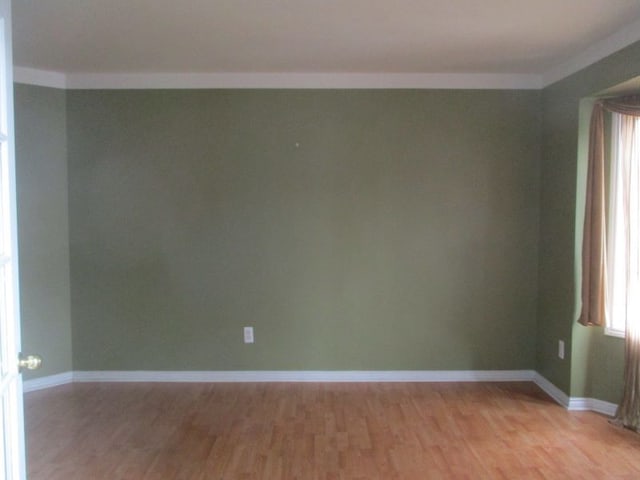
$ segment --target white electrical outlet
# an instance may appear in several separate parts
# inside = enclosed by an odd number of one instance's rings
[[[254,334],[253,327],[244,327],[244,343],[254,343]]]
[[[558,356],[560,359],[564,359],[565,355],[565,345],[564,341],[560,340],[558,342]]]

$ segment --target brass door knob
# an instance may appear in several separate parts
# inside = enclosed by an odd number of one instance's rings
[[[42,358],[38,355],[30,355],[24,356],[21,354],[18,361],[18,366],[20,371],[27,370],[35,370],[41,367],[42,362]]]

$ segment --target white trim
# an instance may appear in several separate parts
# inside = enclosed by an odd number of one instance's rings
[[[570,397],[540,374],[536,373],[533,378],[533,382],[559,404],[564,407],[568,408],[570,404]]]
[[[530,381],[536,384],[559,404],[570,411],[593,411],[610,416],[614,415],[617,408],[616,404],[592,398],[569,397],[557,387],[540,374],[532,370],[447,371],[415,371],[408,371],[73,371],[25,381],[24,392],[26,393],[72,383],[113,382],[215,383],[220,382],[238,383],[245,382],[509,382]]]
[[[16,82],[57,88],[74,89],[272,89],[477,89],[539,89],[543,86],[541,76],[533,74],[487,74],[483,73],[459,74],[382,73],[378,74],[348,73],[106,73],[102,74],[88,73],[64,73],[16,66]]]
[[[522,381],[531,381],[536,373],[531,370],[524,370],[504,371],[495,371],[78,371],[73,373],[73,382],[481,382],[490,381],[499,382]]]
[[[570,411],[593,411],[610,416],[614,416],[617,409],[617,405],[613,403],[593,398],[574,397],[570,397],[540,374],[536,373],[533,380],[535,384],[539,386],[542,390],[555,400],[556,402]]]
[[[67,89],[66,75],[60,72],[15,66],[14,69],[14,82],[19,83],[62,89]]]
[[[610,416],[614,416],[617,409],[617,405],[613,403],[591,398],[571,397],[567,408],[571,411],[593,411]]]
[[[608,336],[617,337],[623,339],[624,339],[626,335],[625,332],[626,331],[614,329],[610,327],[605,327],[604,330],[604,334]]]
[[[575,55],[563,63],[552,68],[542,74],[542,88],[561,80],[578,71],[640,40],[640,20],[635,22],[624,27],[608,37],[589,46],[579,54]]]
[[[73,383],[74,379],[74,372],[65,372],[63,373],[57,374],[25,381],[23,383],[23,391],[26,393],[66,384]]]
[[[361,73],[187,73],[183,74],[169,73],[92,74],[88,73],[67,74],[67,88],[74,89],[153,89],[168,88],[204,89],[209,88],[228,89],[232,88],[301,89],[540,89],[542,81],[540,75],[516,74],[428,74],[400,73],[396,74],[382,73],[365,74]]]
[[[238,88],[299,88],[390,89],[542,89],[640,40],[640,20],[621,29],[604,39],[592,44],[576,55],[540,74],[490,73],[280,73],[69,73],[19,66],[14,66],[14,78],[16,82],[65,89],[152,89],[167,88],[171,89]]]

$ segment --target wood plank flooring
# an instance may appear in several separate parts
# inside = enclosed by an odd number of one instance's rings
[[[530,383],[341,383],[151,384],[104,383],[67,385],[24,395],[29,480],[131,480],[333,479],[401,480],[422,479],[640,479],[640,435],[608,424],[606,417],[590,412],[567,412]]]

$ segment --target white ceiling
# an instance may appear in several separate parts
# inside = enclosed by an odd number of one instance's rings
[[[233,73],[430,74],[545,74],[620,31],[640,24],[640,0],[211,0],[13,0],[14,63],[19,66],[68,74]]]

